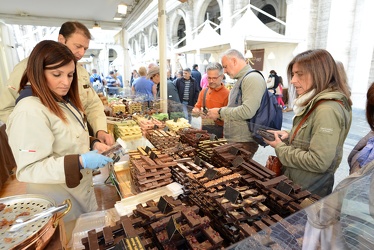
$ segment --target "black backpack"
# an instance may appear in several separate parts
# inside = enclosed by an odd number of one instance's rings
[[[280,130],[282,126],[283,114],[281,109],[274,94],[269,92],[267,88],[262,97],[260,106],[255,115],[251,119],[247,119],[247,123],[248,127],[252,134],[253,139],[259,144],[264,147],[268,145],[264,141],[261,135],[258,134],[257,131],[260,128],[267,130]],[[243,76],[242,80],[239,85],[239,90],[238,94],[236,98],[236,104],[238,104],[239,96],[243,95],[241,87],[243,79],[249,74],[253,72],[257,72],[264,78],[261,72],[257,70],[251,70]]]
[[[278,75],[274,75],[270,77],[274,77],[274,86],[271,88],[269,88],[270,91],[270,89],[274,91],[274,95],[276,93],[276,89],[279,85],[279,76]]]
[[[275,77],[274,85],[273,88],[276,89],[278,87],[279,83],[279,76],[277,75],[273,76]]]

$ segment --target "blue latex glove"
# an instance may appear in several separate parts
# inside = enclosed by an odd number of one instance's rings
[[[110,162],[112,162],[114,161],[110,158],[105,156],[98,153],[97,154],[97,150],[93,150],[81,155],[82,160],[83,164],[83,168],[87,168],[94,169],[101,168],[103,167]]]

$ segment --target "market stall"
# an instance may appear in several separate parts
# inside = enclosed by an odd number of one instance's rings
[[[114,136],[125,141],[128,154],[111,168],[110,180],[116,187],[122,199],[114,205],[118,216],[114,224],[101,226],[85,231],[86,235],[78,240],[84,249],[109,249],[116,246],[129,247],[132,242],[141,249],[193,249],[202,247],[209,249],[226,248],[269,227],[318,200],[318,197],[294,184],[286,176],[278,176],[264,166],[251,159],[250,154],[238,144],[228,142],[198,128],[191,127],[190,122],[181,116],[168,121],[157,109],[155,105],[141,108],[134,108],[137,104],[131,101],[112,102],[112,116],[108,122]]]
[[[344,188],[340,193],[331,195],[322,200],[317,196],[295,184],[285,176],[277,174],[259,163],[253,160],[249,152],[240,145],[215,136],[197,126],[192,128],[190,121],[182,117],[169,118],[157,110],[157,104],[145,106],[129,100],[116,99],[107,104],[111,108],[108,118],[109,131],[118,139],[123,141],[122,152],[115,164],[108,166],[108,177],[105,183],[112,183],[121,198],[112,208],[82,215],[77,221],[69,237],[72,241],[67,245],[72,249],[262,249],[302,249],[321,239],[320,235],[336,235],[315,227],[316,223],[311,223],[310,218],[323,223],[325,217],[330,222],[335,222],[336,215],[340,215],[339,198],[344,197],[346,205],[344,211],[345,218],[350,219],[350,213],[355,212],[354,217],[362,218],[355,210],[350,209],[352,206]],[[365,238],[365,244],[373,246],[371,238]],[[349,233],[355,230],[355,226],[349,226]],[[333,233],[338,232],[340,227],[335,227]],[[368,233],[373,228],[370,223]],[[359,212],[364,213],[365,209]]]

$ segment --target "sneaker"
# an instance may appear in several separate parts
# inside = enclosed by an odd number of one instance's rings
[[[287,108],[287,106],[283,106],[283,110],[286,110]]]

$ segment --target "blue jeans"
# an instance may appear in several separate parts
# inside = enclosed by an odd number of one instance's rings
[[[185,119],[189,120],[188,110],[187,105],[188,107],[188,101],[183,101],[185,100],[182,101],[183,107],[183,111],[185,118]]]

